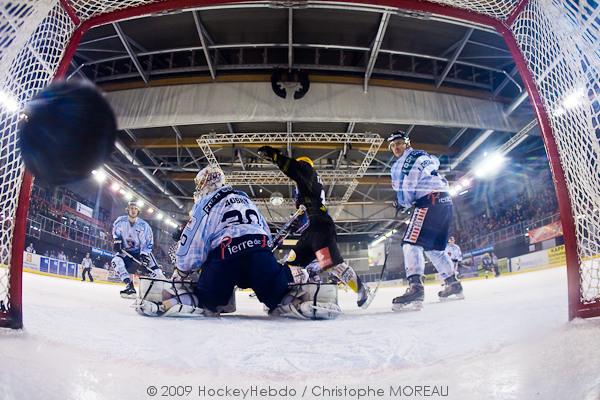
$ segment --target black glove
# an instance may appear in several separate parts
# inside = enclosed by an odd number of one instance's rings
[[[147,269],[150,270],[150,256],[147,254],[140,254],[140,260],[142,264],[142,268],[143,267]]]
[[[270,146],[263,146],[258,149],[258,155],[263,158],[269,161],[273,162],[277,162],[277,158],[281,153],[280,151]]]
[[[182,233],[185,228],[185,225],[181,225],[177,227],[177,228],[172,234],[172,239],[176,242],[178,242],[181,238]]]
[[[113,246],[113,250],[117,253],[120,253],[123,248],[123,245],[122,240],[114,240]]]

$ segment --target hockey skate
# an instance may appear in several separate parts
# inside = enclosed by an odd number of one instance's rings
[[[423,306],[424,294],[424,288],[422,284],[418,283],[411,283],[404,294],[393,299],[392,304],[393,302],[392,309],[394,311],[417,311],[421,310]]]
[[[358,307],[365,309],[369,307],[375,296],[375,292],[373,291],[364,283],[357,276],[357,280],[359,287],[357,303]]]
[[[122,298],[132,299],[136,298],[136,290],[135,290],[133,282],[130,281],[124,290],[120,291],[120,294]]]
[[[446,279],[444,289],[438,292],[439,300],[443,302],[453,300],[460,300],[464,299],[463,289],[461,283],[453,277]]]
[[[363,283],[361,279],[357,276],[355,272],[349,265],[344,262],[335,266],[329,270],[332,279],[334,283],[340,282],[349,287],[358,295],[357,302],[357,306],[364,309],[368,308],[374,298],[374,294],[367,285]]]

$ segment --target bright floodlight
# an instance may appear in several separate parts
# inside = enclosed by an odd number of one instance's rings
[[[154,211],[155,210],[151,207],[147,209],[147,212],[150,214],[152,214]]]
[[[0,107],[4,108],[7,111],[11,113],[17,112],[19,109],[19,103],[9,94],[5,92],[0,90]]]
[[[279,192],[273,192],[270,197],[270,203],[275,206],[279,206],[283,204],[284,203],[284,199],[282,194]]]
[[[128,201],[133,199],[133,194],[130,192],[125,192],[124,197]]]
[[[113,182],[111,185],[111,190],[115,192],[119,191],[120,187],[120,184],[117,182]]]
[[[107,175],[104,171],[100,169],[101,170],[93,170],[92,173],[94,177],[94,178],[97,182],[102,183],[107,179]]]
[[[162,220],[164,216],[163,213],[159,212],[156,217],[158,220]]]
[[[452,187],[449,189],[449,193],[451,197],[454,197],[463,190],[463,188],[461,184],[456,184],[456,185]]]
[[[573,109],[582,104],[585,98],[585,90],[580,88],[575,90],[569,94],[565,97],[562,103],[563,107],[568,110]]]
[[[136,205],[141,208],[142,207],[144,206],[145,202],[141,199],[140,199],[136,201]]]
[[[499,153],[492,153],[483,159],[475,166],[474,171],[475,176],[479,178],[485,178],[493,176],[499,172],[505,160],[504,156]]]

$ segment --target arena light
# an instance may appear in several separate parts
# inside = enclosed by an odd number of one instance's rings
[[[464,189],[461,184],[456,184],[449,189],[449,193],[451,197],[454,197],[460,192]]]
[[[275,206],[279,206],[283,204],[284,203],[284,199],[282,194],[279,192],[273,192],[271,195],[269,200],[271,204]]]
[[[161,212],[159,212],[156,217],[157,220],[162,220],[164,216],[165,215]]]
[[[489,155],[483,159],[477,164],[473,170],[474,175],[479,178],[488,178],[493,176],[501,170],[502,166],[506,160],[504,156],[500,153],[496,152]]]
[[[129,201],[133,199],[133,194],[131,192],[127,191],[123,195],[125,199]]]
[[[573,109],[577,107],[583,103],[585,98],[585,90],[579,87],[569,94],[565,96],[563,100],[562,105],[564,109],[569,110]]]
[[[119,183],[117,182],[113,182],[110,187],[112,191],[117,192],[118,192],[121,187]]]
[[[145,202],[141,199],[140,199],[136,201],[136,205],[140,208],[144,206]]]
[[[11,113],[16,113],[19,109],[19,104],[13,96],[4,91],[0,91],[0,106],[1,106],[6,110]]]
[[[93,169],[92,174],[95,180],[99,183],[103,183],[107,179],[107,175],[105,171],[100,169],[101,170],[94,170]]]
[[[150,214],[154,213],[154,209],[151,207],[147,209],[147,212]]]
[[[395,229],[393,229],[384,234],[380,236],[369,245],[374,246],[375,246],[378,244],[394,235],[398,231]]]

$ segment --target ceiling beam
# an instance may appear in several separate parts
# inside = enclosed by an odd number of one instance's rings
[[[367,65],[364,77],[363,89],[365,93],[368,91],[368,83],[371,76],[373,72],[380,49],[388,26],[391,14],[387,12],[384,12],[381,17],[379,27],[371,48],[371,53]]]
[[[114,28],[126,51],[134,64],[135,67],[142,78],[146,85],[148,84],[148,79],[143,69],[126,36],[123,32],[120,26],[117,22],[113,22],[112,24]]]
[[[445,79],[457,60],[466,45],[474,30],[473,28],[469,28],[463,37],[460,41],[453,55],[449,60],[445,68],[440,76],[436,80],[435,84],[436,88],[439,88]]]
[[[168,196],[171,201],[179,208],[183,208],[183,203],[174,197],[173,193],[168,190],[163,183],[159,181],[156,177],[151,174],[146,170],[142,168],[138,168],[139,172],[149,181],[162,193]],[[144,165],[137,158],[121,141],[117,139],[115,143],[115,146],[120,153],[131,163],[135,166]]]
[[[140,138],[130,146],[133,148],[173,149],[177,147],[177,142],[172,138],[159,137],[161,138]],[[453,154],[457,153],[459,149],[455,147],[451,147],[442,144],[420,143],[413,143],[413,147],[421,149],[430,153],[441,154]],[[294,148],[310,150],[340,150],[344,147],[342,143],[293,143]],[[198,148],[197,139],[195,138],[185,137],[178,141],[180,147]],[[370,145],[364,144],[352,144],[352,150],[368,151]],[[250,148],[258,148],[262,146],[262,143],[244,143],[239,147]],[[391,152],[386,146],[382,146],[377,153]],[[230,147],[226,145],[211,145],[211,148],[217,148]],[[283,143],[278,143],[274,146],[283,145]]]
[[[387,186],[391,186],[391,179],[388,174],[380,177],[378,176],[365,176],[357,179],[359,185],[370,185]],[[193,181],[196,175],[194,172],[174,172],[166,174],[170,180],[179,181]],[[265,183],[257,182],[258,185],[272,186],[271,184]],[[278,183],[277,185],[282,185]]]
[[[197,33],[201,42],[202,47],[209,70],[211,76],[213,80],[216,79],[216,75],[215,68],[212,61],[206,39],[203,31],[201,22],[197,10],[192,11],[192,12]]]
[[[291,71],[293,63],[293,8],[291,7],[289,8],[288,9],[288,70],[290,70]]]

